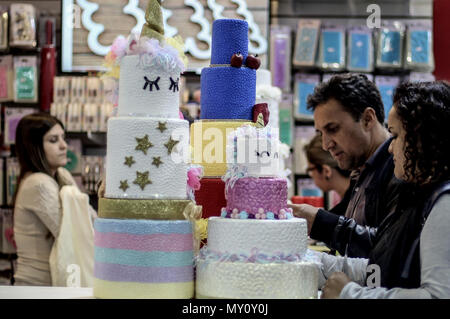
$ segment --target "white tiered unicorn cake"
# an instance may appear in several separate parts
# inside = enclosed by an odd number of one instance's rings
[[[167,43],[171,41],[163,38],[162,13],[158,1],[150,1],[151,16],[160,21],[158,25],[153,23],[151,29],[145,24],[140,39],[118,40],[113,44],[112,54],[120,65],[118,116],[108,120],[107,144],[106,185],[105,198],[99,199],[99,217],[95,222],[95,239],[94,296],[102,298],[192,298],[194,294],[193,233],[192,223],[187,218],[194,204],[187,198],[187,164],[182,153],[187,151],[189,142],[189,126],[187,121],[179,118],[179,77],[185,66],[181,57],[183,53]]]

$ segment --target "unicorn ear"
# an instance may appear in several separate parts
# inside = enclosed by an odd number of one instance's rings
[[[164,40],[164,33],[163,18],[161,6],[161,0],[149,0],[145,15],[145,19],[146,21],[142,28],[141,33],[141,37],[155,38],[161,42]]]

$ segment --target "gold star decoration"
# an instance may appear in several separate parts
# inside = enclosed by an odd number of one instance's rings
[[[175,145],[179,143],[179,141],[173,140],[171,136],[166,144],[163,145],[168,149],[168,153],[169,155],[171,154],[173,149]]]
[[[125,157],[125,160],[124,165],[126,165],[130,167],[136,162],[133,160],[133,156],[128,156],[130,157]]]
[[[153,157],[153,161],[152,164],[156,166],[158,169],[159,167],[159,165],[164,163],[160,160],[160,157]]]
[[[135,149],[135,150],[139,150],[143,151],[144,154],[147,155],[147,151],[149,148],[153,146],[153,144],[149,141],[148,136],[149,135],[146,135],[142,138],[135,138],[138,144]]]
[[[166,122],[158,122],[158,126],[157,129],[160,130],[161,134],[162,133],[166,130],[167,130],[166,124],[168,123]]]
[[[118,187],[124,191],[124,192],[129,188],[127,180],[123,180],[125,181],[120,181],[120,187]]]
[[[144,172],[142,173],[137,171],[136,174],[137,176],[133,183],[139,185],[143,191],[147,184],[152,184],[151,180],[149,180],[149,171]]]

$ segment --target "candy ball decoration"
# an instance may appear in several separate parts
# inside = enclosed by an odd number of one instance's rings
[[[241,53],[239,52],[234,54],[233,55],[231,59],[230,64],[230,65],[234,67],[240,68],[242,66],[243,62],[243,57]]]
[[[249,68],[257,70],[260,67],[261,63],[261,62],[259,58],[257,58],[257,55],[253,56],[253,55],[248,55],[246,60],[245,65]]]

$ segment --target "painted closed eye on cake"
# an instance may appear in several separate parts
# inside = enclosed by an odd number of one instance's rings
[[[145,82],[143,88],[143,90],[147,90],[147,87],[150,92],[153,92],[153,88],[159,92],[160,88],[158,82],[162,78],[158,76],[155,80],[148,80],[150,79],[146,77],[148,76],[144,76],[144,80]],[[172,79],[172,77],[169,77],[170,83],[168,90],[173,92],[174,93],[179,91],[179,78],[176,78],[176,80]]]

